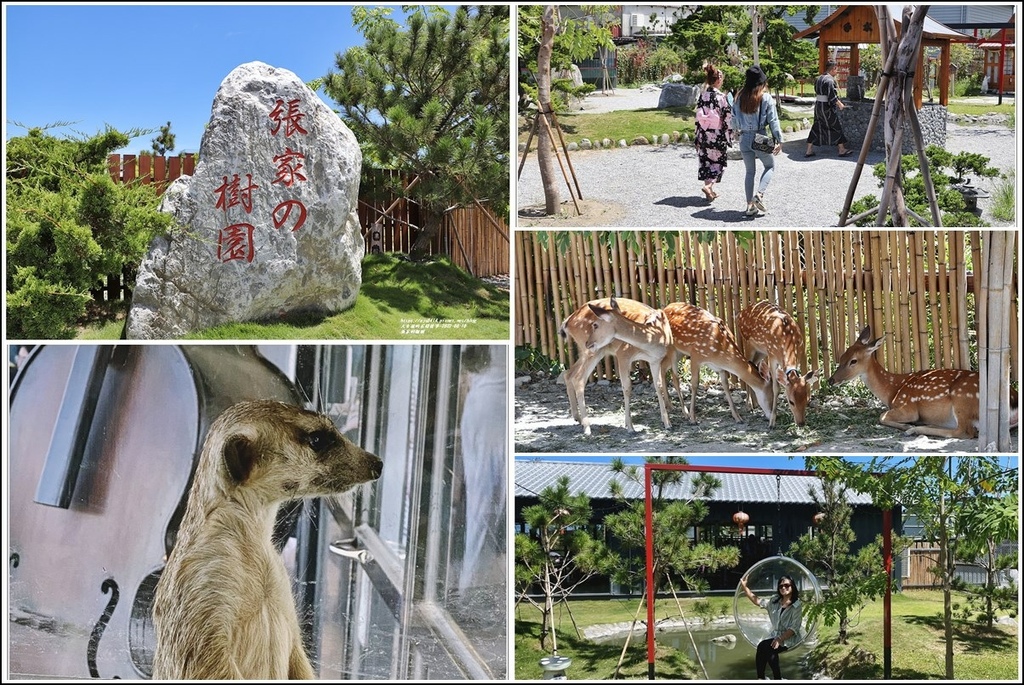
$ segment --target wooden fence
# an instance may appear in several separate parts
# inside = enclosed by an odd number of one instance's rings
[[[589,300],[614,295],[638,300],[656,308],[681,300],[709,310],[733,327],[737,313],[751,302],[766,299],[777,303],[793,315],[806,336],[804,369],[820,369],[827,378],[839,357],[866,324],[875,336],[886,334],[880,360],[887,370],[901,372],[938,367],[977,368],[976,350],[977,284],[981,284],[981,233],[943,230],[889,231],[824,230],[712,232],[705,243],[698,232],[621,231],[617,232],[516,232],[515,345],[531,347],[566,366],[576,358],[576,349],[557,334],[561,321]],[[1011,315],[1010,367],[1016,378],[1019,322],[1015,295]],[[599,377],[615,378],[614,361],[608,356],[596,372]]]
[[[497,217],[483,204],[469,207],[455,207],[447,211],[441,228],[430,244],[429,255],[448,255],[454,264],[478,277],[509,274],[510,246],[507,221]],[[361,186],[358,213],[367,252],[409,252],[417,229],[422,223],[418,204],[383,191],[385,171],[364,175],[364,187]],[[168,157],[148,155],[108,155],[108,170],[114,182],[155,184],[160,193],[176,178],[194,173],[197,160],[195,155]],[[127,273],[120,277],[111,277],[105,286],[94,291],[94,297],[101,300],[116,300],[130,296],[124,283],[134,283],[134,277]],[[379,234],[371,234],[371,226],[396,200],[397,204],[381,223]]]
[[[901,588],[906,589],[941,589],[941,575],[936,572],[940,558],[940,548],[933,541],[915,540],[909,549],[904,552],[901,564]],[[983,585],[988,581],[985,569],[979,565],[958,559],[954,567],[954,577],[971,585]],[[1013,543],[1002,543],[997,548],[997,554],[1015,554],[1017,545]],[[996,576],[1003,579],[1006,574],[1000,573]]]
[[[494,215],[484,203],[467,207],[456,207],[446,210],[441,229],[431,242],[429,253],[449,256],[454,264],[479,277],[509,274],[510,248],[508,223]],[[398,172],[377,170],[363,176],[358,211],[367,246],[367,252],[397,252],[408,253],[415,239],[416,232],[423,223],[424,217],[419,204],[389,190]],[[379,221],[380,236],[371,234],[369,228]],[[405,179],[401,185],[408,186],[411,180]]]

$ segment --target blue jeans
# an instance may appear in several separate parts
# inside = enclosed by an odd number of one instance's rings
[[[764,193],[770,182],[774,172],[775,163],[773,153],[756,151],[750,147],[755,133],[749,132],[743,132],[740,138],[739,147],[745,166],[745,186],[746,200],[749,205],[752,201],[754,196],[754,183],[756,172],[756,160],[760,160],[764,168],[758,186],[758,193]]]

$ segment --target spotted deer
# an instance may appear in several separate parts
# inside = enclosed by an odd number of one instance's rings
[[[676,302],[665,306],[662,310],[668,319],[672,333],[672,352],[666,359],[662,368],[662,374],[671,370],[677,394],[683,402],[677,368],[678,359],[684,355],[690,358],[691,386],[689,413],[683,403],[683,414],[691,424],[697,423],[695,408],[700,369],[702,365],[707,365],[719,373],[724,393],[734,420],[738,423],[742,420],[734,405],[729,389],[728,374],[736,375],[753,393],[759,406],[768,415],[770,384],[769,378],[761,376],[756,367],[743,356],[733,334],[723,321],[706,310],[684,302]]]
[[[804,336],[793,317],[774,303],[761,300],[743,309],[737,317],[737,326],[746,358],[760,367],[762,362],[766,362],[764,369],[772,383],[769,419],[769,428],[773,428],[776,422],[778,406],[777,400],[780,385],[784,390],[797,426],[805,425],[807,407],[813,386],[820,378],[818,370],[812,370],[803,375],[799,369],[804,350]]]
[[[979,372],[956,369],[931,369],[902,374],[887,372],[874,356],[885,336],[872,340],[870,326],[862,329],[858,338],[840,357],[836,370],[827,381],[829,385],[837,385],[860,378],[872,392],[888,409],[880,415],[880,423],[904,431],[909,435],[925,435],[954,438],[975,438],[978,433],[979,401]],[[1018,394],[1011,389],[1010,394],[1011,413],[1010,426],[1016,426],[1018,422]]]
[[[611,297],[591,301],[581,306],[564,320],[558,330],[562,339],[573,339],[579,352],[578,359],[563,373],[572,417],[583,426],[585,436],[592,433],[585,398],[585,385],[590,375],[599,362],[606,356],[614,356],[624,399],[625,428],[633,432],[630,407],[632,385],[630,371],[634,362],[645,360],[646,356],[644,350],[615,337],[616,329],[614,324],[601,318],[591,307],[611,308]],[[653,316],[658,311],[637,301],[618,298],[616,302],[620,310],[642,322]],[[667,425],[667,409],[663,417]],[[651,368],[658,368],[659,359]]]

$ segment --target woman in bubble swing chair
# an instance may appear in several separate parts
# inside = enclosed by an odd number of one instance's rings
[[[791,576],[783,575],[778,582],[776,595],[769,598],[760,599],[747,586],[745,575],[740,581],[741,588],[752,603],[768,611],[771,624],[771,636],[760,642],[756,648],[756,667],[758,680],[765,679],[765,666],[770,666],[774,680],[781,680],[781,675],[778,654],[794,646],[801,640],[802,606],[799,600],[799,592]]]

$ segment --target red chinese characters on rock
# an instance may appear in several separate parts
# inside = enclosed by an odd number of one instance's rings
[[[217,254],[219,262],[241,261],[252,262],[256,251],[254,241],[255,225],[239,221],[219,230],[217,245]],[[240,205],[246,214],[251,214],[253,209],[253,193],[261,187],[252,182],[252,174],[245,174],[246,181],[243,185],[240,173],[235,173],[230,180],[225,175],[221,185],[214,190],[215,208],[223,211],[227,217],[229,209]],[[286,103],[279,98],[269,116],[271,123],[271,134],[277,136],[282,130],[286,139],[294,135],[307,135],[307,130],[301,125],[305,114],[300,110],[298,98]],[[297,183],[308,181],[304,172],[305,154],[286,145],[284,153],[274,156],[272,161],[276,167],[276,175],[271,184],[291,188]],[[290,224],[292,233],[304,225],[307,215],[307,209],[299,199],[289,198],[278,203],[272,212],[272,220],[275,230]]]
[[[301,127],[301,119],[306,115],[299,111],[299,99],[294,99],[289,101],[286,106],[283,100],[278,99],[275,104],[275,107],[269,115],[274,124],[271,129],[272,135],[277,135],[283,122],[285,128],[284,133],[286,138],[297,132],[305,135],[308,131]]]
[[[239,174],[235,173],[230,183],[227,176],[223,176],[223,184],[213,191],[217,197],[215,208],[220,209],[226,212],[228,208],[241,204],[247,214],[252,212],[252,192],[260,187],[252,183],[252,174],[246,174],[247,186],[242,187]]]
[[[238,260],[249,262],[253,260],[255,252],[253,241],[254,225],[247,223],[236,223],[220,230],[218,234],[218,258],[222,263]],[[252,193],[260,187],[252,182],[252,174],[246,174],[247,184],[243,188],[239,174],[235,173],[229,182],[227,175],[223,177],[223,183],[213,192],[216,197],[215,208],[227,212],[229,208],[240,205],[248,215],[252,210]]]
[[[278,136],[283,123],[284,129],[283,133],[286,139],[297,133],[306,136],[307,130],[302,127],[301,122],[305,114],[299,110],[299,100],[295,99],[285,104],[283,100],[276,100],[276,106],[269,115],[273,123],[271,130],[272,135]],[[302,174],[305,154],[286,145],[284,153],[274,157],[273,161],[277,167],[277,174],[272,184],[281,184],[290,189],[295,183],[307,181],[306,177]],[[298,199],[286,199],[278,204],[273,211],[273,220],[275,229],[279,229],[286,224],[291,216],[293,209],[297,209],[297,218],[291,228],[292,233],[304,225],[307,214],[306,206]]]
[[[218,238],[218,259],[222,262],[237,260],[243,260],[247,262],[252,262],[255,252],[253,241],[253,235],[255,228],[252,224],[244,223],[237,223],[220,230]]]
[[[275,156],[273,160],[277,167],[277,175],[275,179],[272,183],[281,183],[290,188],[295,182],[307,180],[305,176],[301,173],[305,156],[303,153],[294,151],[286,147],[284,154]]]
[[[304,223],[306,219],[307,211],[302,202],[294,199],[290,199],[282,202],[275,207],[273,214],[273,221],[275,229],[280,229],[288,220],[294,207],[298,209],[298,217],[291,230],[293,232],[299,229]]]

